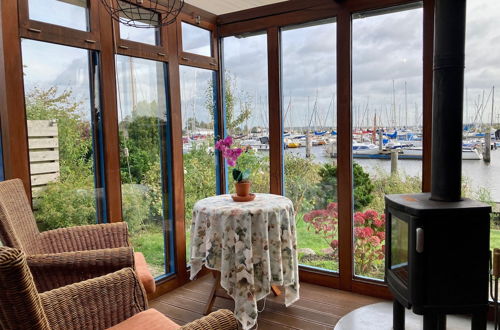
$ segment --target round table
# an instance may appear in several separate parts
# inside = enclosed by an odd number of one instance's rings
[[[191,280],[200,271],[203,265],[210,269],[221,271],[220,284],[235,301],[235,315],[245,330],[253,327],[256,323],[258,314],[257,301],[267,296],[271,291],[271,285],[279,285],[285,287],[285,305],[288,306],[299,299],[299,284],[295,221],[293,203],[286,197],[269,194],[256,194],[255,201],[238,203],[233,201],[230,195],[223,195],[211,197],[199,201],[194,205],[191,232]]]

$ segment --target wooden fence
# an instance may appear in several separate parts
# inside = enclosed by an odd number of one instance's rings
[[[57,122],[53,120],[27,120],[29,149],[30,169],[31,177],[32,193],[34,197],[49,183],[57,181],[60,175],[59,158],[59,146]]]

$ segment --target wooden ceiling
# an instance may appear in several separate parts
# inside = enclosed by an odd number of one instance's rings
[[[257,7],[271,4],[285,1],[287,0],[184,0],[188,3],[192,5],[214,14],[219,15]]]

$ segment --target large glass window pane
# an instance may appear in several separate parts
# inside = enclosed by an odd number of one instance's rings
[[[238,160],[238,168],[251,170],[252,192],[268,193],[270,188],[269,183],[269,123],[267,49],[267,37],[265,33],[248,36],[228,37],[223,39],[224,45],[223,59],[224,63],[224,93],[223,97],[224,101],[226,133],[234,138],[235,143],[246,150]],[[235,188],[232,180],[228,180],[230,192],[234,192]],[[230,173],[233,168],[229,168]]]
[[[184,176],[185,204],[185,213],[187,256],[189,261],[190,232],[193,206],[197,201],[207,197],[216,195],[216,166],[214,148],[214,135],[215,129],[214,114],[216,110],[215,104],[215,72],[194,67],[180,66],[181,97],[183,144]]]
[[[87,0],[28,0],[29,8],[29,17],[30,19],[66,27],[79,30],[88,31],[89,29],[89,19],[88,4]]]
[[[465,63],[464,120],[464,145],[477,151],[483,156],[487,147],[487,134],[490,133],[490,162],[486,162],[487,156],[482,160],[462,160],[463,190],[463,195],[491,204],[494,211],[491,217],[490,249],[500,248],[500,105],[499,98],[500,92],[500,46],[498,42],[500,38],[500,31],[495,28],[500,14],[500,2],[484,0],[467,1],[467,19]]]
[[[36,41],[22,39],[22,47],[30,168],[33,202],[35,216],[43,230],[76,225],[92,224],[96,222],[96,214],[102,206],[103,191],[98,172],[99,166],[95,157],[99,148],[96,130],[99,124],[95,119],[99,114],[98,95],[91,87],[97,78],[94,64],[95,54],[86,50]]]
[[[211,31],[202,28],[183,22],[182,23],[182,41],[183,51],[200,55],[207,56],[212,56],[211,45]]]
[[[118,1],[118,4],[122,10],[120,14],[120,19],[129,22],[134,26],[127,25],[121,22],[119,24],[120,38],[126,40],[153,45],[160,45],[160,28],[151,26],[151,21],[159,22],[159,14],[141,7],[132,4],[128,2]]]
[[[302,264],[334,271],[338,271],[338,235],[336,146],[337,142],[336,102],[336,24],[333,19],[300,26],[290,27],[282,30],[282,93],[285,158],[284,178],[285,182],[285,193],[294,203],[296,213],[299,260]]]
[[[353,85],[352,90],[353,143],[354,227],[354,266],[356,275],[383,280],[384,272],[385,219],[383,214],[384,210],[384,194],[390,194],[416,192],[421,192],[422,154],[422,101],[423,11],[420,4],[415,4],[409,7],[389,8],[381,11],[365,12],[353,15],[352,64]],[[398,157],[397,166],[391,169],[391,154]]]
[[[166,221],[169,217],[167,192],[168,172],[166,168],[168,144],[167,137],[167,128],[166,65],[161,62],[118,55],[116,59],[116,66],[118,75],[117,86],[119,99],[118,114],[119,119],[122,208],[124,220],[128,223],[134,248],[143,253],[155,277],[170,272],[170,253],[168,241],[171,233],[171,221]]]

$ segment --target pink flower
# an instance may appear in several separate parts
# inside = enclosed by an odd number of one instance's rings
[[[365,224],[365,220],[363,215],[364,214],[360,212],[356,212],[354,215],[354,224],[360,226],[364,225]]]
[[[382,240],[385,240],[385,232],[381,232],[377,233],[378,237]]]
[[[217,141],[215,145],[215,149],[223,152],[227,149],[229,149],[233,143],[232,137],[230,136],[229,136],[224,139],[221,139]]]
[[[376,219],[373,222],[373,224],[377,227],[382,227],[384,226],[384,222],[382,220]]]
[[[333,249],[337,248],[339,243],[338,240],[332,240],[332,243],[331,241],[330,245]]]
[[[378,218],[378,213],[376,211],[372,210],[367,210],[364,214],[366,218],[370,219],[374,219]]]
[[[371,236],[368,240],[368,242],[375,246],[378,246],[381,242],[379,237],[377,236]]]

